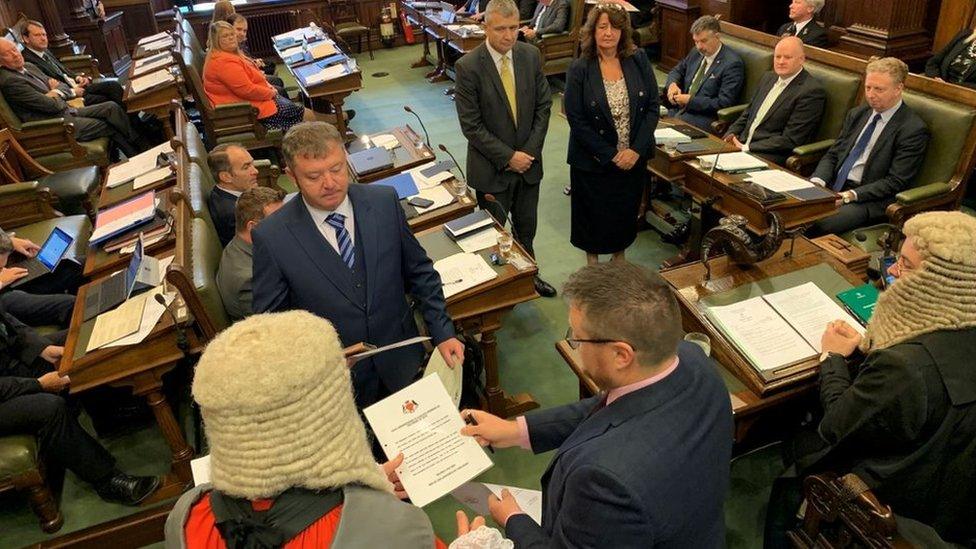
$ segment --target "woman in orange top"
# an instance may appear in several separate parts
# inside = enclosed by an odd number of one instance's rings
[[[203,72],[204,89],[209,99],[215,106],[229,103],[248,102],[258,109],[258,118],[267,128],[286,130],[304,119],[304,108],[283,97],[267,81],[264,74],[240,52],[235,28],[224,20],[211,23],[208,42],[208,52]]]

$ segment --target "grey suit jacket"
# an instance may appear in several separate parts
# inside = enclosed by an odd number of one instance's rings
[[[468,141],[467,158],[467,176],[469,184],[478,191],[488,193],[501,191],[520,178],[530,184],[538,184],[543,177],[542,150],[549,123],[551,104],[550,88],[541,70],[541,58],[539,50],[531,44],[516,42],[512,50],[515,80],[517,113],[511,112],[496,66],[487,48],[487,43],[483,43],[456,62],[455,102],[461,128]],[[531,168],[521,175],[506,169],[515,151],[522,151],[536,158]]]
[[[20,73],[4,67],[0,69],[0,90],[11,108],[23,122],[49,119],[70,114],[68,105],[63,99],[50,97],[45,94],[50,90],[45,85]],[[25,63],[25,68],[45,83],[49,77],[31,63]]]
[[[216,282],[226,313],[234,320],[240,320],[252,313],[252,268],[253,246],[236,235],[224,249],[222,255],[216,278]]]
[[[535,25],[536,20],[539,16],[540,11],[546,7],[540,2],[537,6],[533,15],[529,26],[533,26],[537,33],[537,37],[544,34],[565,32],[567,30],[568,14],[569,10],[567,0],[552,0],[539,22]]]
[[[779,164],[783,164],[794,148],[810,142],[818,129],[823,113],[826,97],[826,93],[821,84],[804,69],[794,78],[778,97],[756,129],[749,147],[750,152],[760,155]],[[759,108],[778,80],[778,76],[772,71],[768,71],[761,79],[759,86],[748,107],[730,127],[727,133],[736,135],[741,142],[745,143],[751,126],[754,122]]]

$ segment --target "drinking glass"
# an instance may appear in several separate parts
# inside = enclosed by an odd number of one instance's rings
[[[507,261],[511,256],[513,245],[513,239],[512,235],[506,232],[499,232],[497,235],[497,241],[501,257]]]
[[[704,352],[708,356],[710,356],[711,347],[709,335],[698,332],[690,332],[685,335],[683,339],[688,342],[698,345]]]

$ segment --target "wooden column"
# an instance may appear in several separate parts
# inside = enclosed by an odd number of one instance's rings
[[[689,32],[691,25],[701,14],[701,8],[699,0],[658,0],[657,4],[660,10],[661,32],[661,60],[659,65],[662,70],[669,70],[679,63],[687,54],[693,44]]]
[[[22,13],[31,19],[43,22],[49,38],[49,48],[57,55],[71,55],[78,52],[75,42],[70,38],[64,28],[60,13],[65,6],[59,6],[60,0],[12,0],[6,3],[6,9],[16,18],[18,14]],[[16,20],[7,22],[13,24]]]
[[[94,14],[96,0],[69,0],[67,8],[61,12],[64,28],[75,40],[86,45],[88,52],[98,60],[100,71],[106,76],[121,76],[127,73],[131,62],[125,31],[122,24],[123,14],[119,11],[107,13],[103,19]],[[145,34],[152,34],[151,30]]]
[[[928,11],[931,1],[909,0],[847,0],[844,20],[851,22],[847,27],[837,46],[839,50],[862,57],[879,56],[893,56],[901,59],[910,64],[918,64],[931,55],[932,35],[926,28]]]

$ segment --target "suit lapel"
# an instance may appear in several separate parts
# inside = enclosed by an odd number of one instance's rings
[[[591,94],[605,118],[612,124],[612,116],[606,94],[606,90],[598,60],[594,59],[587,60],[588,77]]]
[[[47,78],[46,75],[42,77],[37,75],[37,73],[32,71],[30,66],[25,65],[25,74],[16,73],[15,71],[10,71],[25,79],[29,84],[42,94],[47,94],[50,90],[41,84],[37,79],[39,78],[45,82]]]
[[[753,102],[756,104],[750,104],[749,108],[750,112],[745,125],[745,130],[748,134],[749,128],[751,128],[758,114],[759,109],[762,103],[770,92],[776,81],[775,73],[772,78],[765,76],[761,82],[759,91],[763,93],[757,93],[755,97],[758,101]]]
[[[642,99],[642,94],[650,92],[644,89],[644,82],[638,66],[633,55],[622,60],[622,71],[624,75],[628,95],[629,107],[630,139],[632,141],[637,132],[635,131],[638,123],[637,109]]]
[[[355,241],[355,247],[356,253],[363,254],[364,264],[366,269],[367,299],[367,310],[369,310],[373,293],[376,287],[373,281],[378,270],[378,261],[377,224],[372,213],[372,206],[364,194],[360,193],[360,188],[355,184],[351,184],[348,192],[353,208],[356,221],[356,231],[359,239]]]
[[[511,107],[508,103],[507,96],[502,85],[497,67],[491,54],[488,49],[487,40],[482,46],[481,62],[483,69],[492,83],[498,96],[501,100],[502,104],[506,106],[511,119],[514,125],[516,119],[515,114],[511,112]],[[513,55],[513,65],[514,63],[514,53]],[[518,81],[516,76],[516,82]]]
[[[889,140],[894,139],[894,134],[896,133],[907,108],[906,104],[903,102],[896,112],[891,117],[885,125],[882,131],[879,135],[875,143],[866,160],[864,169],[866,170],[874,155],[873,152],[883,146]],[[873,113],[873,110],[869,112]]]
[[[779,108],[797,94],[799,89],[804,83],[807,73],[802,69],[780,94],[771,106],[766,115],[767,119]],[[769,89],[771,90],[773,85],[777,82],[778,78],[773,78],[770,82]]]
[[[325,239],[316,226],[303,200],[299,196],[292,200],[288,220],[286,225],[294,237],[294,241],[299,245],[328,281],[352,303],[360,308],[354,289],[350,271],[333,247]]]

